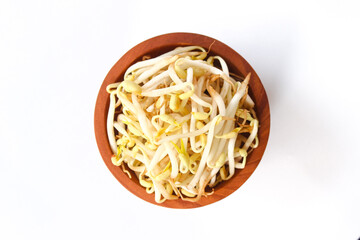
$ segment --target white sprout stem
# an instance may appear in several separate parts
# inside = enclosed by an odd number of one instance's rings
[[[157,185],[156,181],[153,180],[154,186],[153,185],[155,192],[155,201],[158,203],[162,203],[161,198],[162,195],[158,187],[158,183]]]
[[[239,104],[240,100],[243,96],[245,94],[245,90],[247,85],[249,81],[250,76],[248,75],[244,81],[244,84],[242,84],[231,100],[226,110],[226,117],[233,118],[236,112],[237,107]],[[224,139],[221,139],[219,143],[218,147],[214,155],[212,155],[216,158],[210,159],[210,164],[213,164],[220,155],[228,140]],[[232,129],[234,128],[234,122],[228,121],[222,129],[221,127],[223,133],[227,133],[228,132]]]
[[[174,64],[170,64],[168,70],[169,75],[173,82],[177,84],[180,84],[184,82],[180,79],[175,71],[174,66]]]
[[[119,123],[120,122],[115,122],[114,121],[113,126],[117,131],[123,135],[125,135],[129,140],[130,138],[130,137],[126,130],[125,129],[122,125],[125,125],[121,122]]]
[[[142,142],[135,138],[133,140],[135,141],[136,145],[140,147],[144,150],[147,155],[152,158],[154,156],[155,152],[147,148]],[[161,159],[165,157],[164,155]]]
[[[140,101],[140,104],[143,109],[147,108],[148,107],[154,103],[155,99],[156,98],[149,98],[151,97],[147,98],[143,101]]]
[[[215,138],[213,141],[214,146],[218,146],[216,148],[212,148],[209,154],[209,158],[207,160],[207,164],[214,165],[212,164],[216,161],[223,150],[224,148],[225,141],[221,141],[222,139]],[[215,128],[216,130],[216,127]]]
[[[139,69],[134,72],[133,71],[134,77],[136,77],[140,75],[144,72],[151,69],[151,66],[147,66],[149,67],[144,67]]]
[[[247,150],[250,146],[251,144],[254,140],[257,134],[258,130],[258,124],[259,124],[258,120],[255,119],[253,122],[254,126],[253,124],[253,129],[249,137],[245,143],[243,147],[244,150]]]
[[[182,134],[186,134],[190,131],[188,131],[188,126],[187,122],[186,122],[182,124]],[[184,144],[185,151],[187,152],[187,149],[188,137],[184,137],[183,139],[182,137],[182,140]]]
[[[199,184],[199,188],[197,196],[197,199],[199,199],[203,194],[204,193],[207,181],[209,179],[210,171],[206,170],[208,171],[203,171],[202,175],[200,177]]]
[[[226,109],[225,104],[223,100],[219,94],[211,87],[208,88],[209,92],[213,99],[213,100],[216,104],[219,110],[219,114],[223,116],[226,116]],[[215,134],[216,134],[220,131],[219,130],[223,128],[224,122],[221,122],[216,128]],[[236,109],[235,110],[236,112]],[[235,115],[235,112],[234,113]]]
[[[241,148],[246,151],[248,151],[247,150],[256,137],[258,130],[258,120],[255,119],[253,122],[253,129],[250,135],[244,144],[245,145]],[[235,168],[240,169],[244,168],[246,163],[245,160],[247,158],[244,158],[242,163],[236,162],[235,164]],[[242,158],[238,159],[241,160],[241,159]]]
[[[193,67],[192,69],[191,67],[187,69],[187,77],[186,82],[191,83],[193,83]]]
[[[226,110],[226,116],[229,117],[233,118],[235,114],[241,98],[244,96],[247,84],[248,84],[250,77],[250,73],[246,78],[243,83],[233,97],[228,105],[227,109]]]
[[[218,148],[213,148],[214,153],[212,154],[213,158],[209,159],[209,163],[212,164],[217,160],[223,150],[224,150],[225,146],[228,142],[228,140],[226,139],[219,139],[219,141],[217,147]],[[227,122],[226,122],[224,127],[220,130],[222,130],[221,133],[226,133],[230,131],[233,127],[234,123],[235,122],[229,121]]]
[[[212,99],[213,98],[209,97],[202,95],[203,96],[199,96],[202,100],[208,103],[212,103]]]
[[[143,91],[154,89],[163,82],[163,80],[167,78],[169,75],[168,69],[160,74],[154,77],[143,85],[141,88],[142,88],[142,92]]]
[[[231,87],[228,82],[224,82],[224,85],[220,93],[221,98],[224,99],[230,94],[231,96],[230,91],[231,91]]]
[[[166,113],[166,107],[164,103],[160,109],[160,113],[161,115]],[[159,119],[159,121],[160,127],[163,123],[163,121]]]
[[[205,78],[205,76],[201,76],[198,80],[198,82],[197,86],[195,90],[195,94],[199,96],[200,98],[201,94],[201,91],[204,84]]]
[[[245,100],[245,106],[249,108],[254,108],[255,103],[254,102],[248,94]]]
[[[125,155],[129,156],[133,158],[134,158],[142,163],[146,166],[148,166],[148,163],[143,155],[138,153],[134,156],[132,152],[131,151],[127,149],[123,149],[124,156]]]
[[[236,139],[236,137],[229,139],[228,148],[228,159],[229,171],[229,175],[226,179],[226,180],[231,178],[234,174],[235,172],[235,168],[234,151]]]
[[[151,123],[148,118],[147,118],[145,113],[141,107],[137,99],[137,97],[133,92],[132,97],[132,101],[137,110],[137,116],[142,130],[147,138],[151,140],[152,138],[153,140],[154,132],[156,130],[151,129]]]
[[[220,96],[223,98],[221,99],[225,99],[225,96],[229,96],[231,97],[230,91],[231,87],[229,83],[226,81],[225,80],[223,88],[221,89]],[[223,60],[224,59],[218,56],[215,56],[214,59],[218,59],[220,63],[222,70],[224,73],[228,78],[230,81],[229,71],[226,62]],[[230,101],[230,99],[226,99],[229,101]]]
[[[208,103],[201,99],[198,95],[194,94],[191,97],[192,100],[196,103],[201,106],[206,107],[212,110],[212,105]]]
[[[127,107],[129,110],[135,114],[137,114],[136,108],[135,107],[124,95],[124,93],[120,92],[119,87],[116,91],[117,96],[120,100],[123,106]]]
[[[127,125],[132,124],[132,125],[140,130],[141,128],[138,122],[131,121],[133,120],[127,116],[123,114],[119,114],[118,117],[117,121],[120,122],[126,123]]]
[[[254,108],[255,104],[251,97],[248,95],[247,94],[245,101],[245,106],[248,108]],[[235,83],[236,81],[231,77],[230,76],[230,80]]]
[[[168,69],[169,75],[173,82],[178,85],[183,83],[184,82],[180,79],[175,71],[174,66],[174,64],[170,64]],[[188,86],[193,86],[192,81],[193,75],[193,71],[190,67],[190,69],[187,75],[187,80],[186,82],[190,85]],[[191,89],[188,87],[187,91],[189,91]]]
[[[168,193],[164,187],[160,182],[156,182],[155,180],[155,183],[154,183],[162,196],[166,199],[174,199],[178,197],[174,196],[173,196]]]
[[[110,93],[118,87],[121,83],[122,82],[117,82],[115,83],[110,84],[106,87],[106,91],[109,93]]]
[[[211,122],[210,122],[207,124],[202,128],[195,131],[184,134],[180,134],[168,136],[163,138],[155,143],[156,144],[160,145],[161,144],[182,138],[196,136],[198,136],[206,132],[210,129],[212,125],[211,124],[214,120]]]
[[[190,189],[195,187],[195,186],[199,180],[202,173],[206,165],[207,158],[210,151],[211,145],[212,145],[212,141],[214,137],[214,130],[216,123],[220,116],[216,116],[209,124],[206,125],[209,125],[210,123],[209,132],[207,138],[207,143],[203,152],[202,157],[200,161],[200,163],[196,173],[194,177],[188,186]]]
[[[209,181],[209,186],[212,187],[213,187],[216,181],[216,177],[218,176],[214,175],[209,174],[212,176],[210,183]]]
[[[180,186],[186,189],[187,191],[192,192],[190,189],[186,188],[186,187],[191,181],[194,175],[190,174],[186,174],[182,175],[187,177],[180,182],[179,181],[175,182],[175,185]]]
[[[223,58],[220,57],[220,56],[216,56],[213,58],[219,60],[222,70],[226,76],[227,75],[229,78],[229,72],[228,67],[226,63]]]
[[[164,142],[164,145],[169,156],[171,164],[172,171],[171,172],[170,178],[174,179],[178,174],[179,169],[178,162],[175,151],[173,147],[174,146],[171,146],[169,142]]]
[[[182,58],[177,62],[181,68],[186,69],[190,67],[198,68],[203,69],[213,74],[219,75],[225,80],[226,80],[230,81],[229,77],[222,71],[221,70],[217,68],[202,62],[193,61],[188,59]]]
[[[182,123],[186,123],[189,119],[190,121],[191,115],[192,114],[188,114],[184,116],[183,116],[176,114],[168,114],[171,116],[175,118],[176,122],[180,124],[181,125]]]
[[[116,154],[117,150],[117,146],[115,138],[114,128],[113,126],[115,110],[115,97],[114,93],[111,93],[110,96],[110,102],[108,114],[107,119],[107,132],[108,138],[112,152],[115,154]]]
[[[150,165],[148,167],[148,171],[151,172],[153,170],[156,165],[157,164],[162,160],[161,156],[162,154],[165,150],[165,146],[162,145],[158,147],[155,153],[150,162]]]
[[[163,59],[158,62],[148,70],[144,72],[139,76],[138,77],[135,81],[135,83],[139,84],[141,83],[153,75],[161,69],[165,67],[169,64],[177,60],[178,58],[178,56],[175,56],[167,59]]]
[[[216,167],[212,169],[210,175],[211,178],[215,177],[216,179],[217,174],[219,171],[221,167]]]
[[[195,145],[195,136],[190,136],[190,144],[192,151],[196,153],[200,153],[202,151],[201,149],[197,149]],[[192,115],[191,114],[190,125],[190,132],[194,132],[195,130],[195,123],[196,121],[194,116]],[[196,109],[196,104],[195,102],[191,102],[192,111],[195,112],[197,108]]]
[[[214,119],[213,118],[217,116],[217,104],[215,100],[213,98],[212,107],[212,111],[210,115],[210,120]],[[225,116],[224,114],[223,116]]]
[[[138,62],[133,65],[127,69],[127,70],[124,75],[124,79],[125,78],[132,72],[138,69],[146,67],[151,66],[168,57],[164,56],[160,56],[155,58],[143,61]]]
[[[142,96],[153,97],[157,97],[168,94],[178,91],[183,90],[187,87],[189,86],[192,87],[192,84],[188,83],[183,83],[169,87],[160,89],[158,89],[150,91],[145,91],[141,93]]]
[[[133,165],[136,159],[135,159],[131,157],[129,157],[129,161],[127,162],[125,163],[127,163],[129,168],[134,171],[137,172],[143,172],[146,168],[146,166],[144,165],[139,166],[135,166]]]
[[[155,107],[155,104],[151,104],[150,106],[146,108],[146,111],[150,113],[154,111]]]

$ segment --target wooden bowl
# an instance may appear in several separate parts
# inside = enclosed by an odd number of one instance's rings
[[[250,176],[254,172],[262,157],[266,147],[268,139],[270,126],[270,116],[268,99],[264,88],[258,76],[248,62],[230,47],[219,41],[207,36],[190,33],[170,33],[149,39],[135,46],[124,55],[120,59],[110,70],[102,84],[96,101],[94,121],[97,144],[102,157],[107,167],[115,177],[124,187],[137,196],[148,202],[165,207],[174,208],[194,208],[207,205],[220,200],[228,196],[240,187]],[[230,72],[244,76],[251,71],[251,78],[250,82],[249,93],[255,103],[255,110],[259,120],[260,126],[258,134],[259,142],[259,146],[248,156],[246,167],[241,170],[237,170],[233,177],[229,180],[223,182],[216,186],[214,194],[207,197],[202,197],[197,203],[180,200],[168,200],[161,204],[156,203],[154,199],[154,194],[148,194],[145,190],[139,183],[137,178],[133,172],[131,180],[119,167],[112,164],[111,160],[112,152],[108,141],[106,129],[106,122],[109,103],[109,96],[105,89],[107,85],[118,81],[122,81],[124,74],[127,68],[141,59],[145,54],[154,57],[171,50],[178,46],[197,45],[208,49],[212,43],[210,55],[219,55],[227,62]]]

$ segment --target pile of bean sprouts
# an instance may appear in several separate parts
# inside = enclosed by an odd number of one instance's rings
[[[246,158],[251,151],[259,145],[257,135],[259,124],[254,109],[254,103],[248,94],[248,85],[250,78],[250,73],[244,78],[230,73],[225,61],[220,56],[208,56],[208,52],[203,48],[198,46],[179,47],[153,59],[147,56],[140,61],[128,68],[122,81],[108,85],[106,89],[110,96],[110,103],[107,120],[107,132],[109,141],[113,154],[111,160],[114,165],[119,166],[131,177],[124,164],[135,173],[141,186],[145,187],[148,194],[155,193],[155,202],[161,203],[167,200],[180,198],[187,201],[198,201],[201,197],[212,194],[216,185],[222,181],[230,179],[234,174],[236,169],[243,169],[246,164]]]

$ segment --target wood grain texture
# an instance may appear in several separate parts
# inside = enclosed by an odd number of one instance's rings
[[[268,99],[264,88],[257,74],[246,60],[235,51],[223,43],[210,37],[202,35],[190,33],[170,33],[149,39],[135,46],[124,55],[120,59],[111,69],[105,78],[99,91],[95,108],[94,120],[95,134],[98,147],[105,164],[114,176],[124,187],[137,196],[148,202],[164,207],[175,208],[194,208],[204,206],[220,200],[228,196],[244,184],[254,171],[258,165],[262,157],[266,147],[269,135],[270,125],[270,112]],[[227,62],[230,72],[244,76],[251,72],[250,88],[249,92],[255,103],[255,110],[260,123],[259,134],[259,146],[248,157],[246,167],[241,170],[236,170],[235,174],[230,180],[223,182],[216,186],[214,194],[207,197],[202,197],[199,201],[194,203],[181,200],[168,200],[161,204],[156,203],[154,199],[154,194],[147,194],[145,190],[138,182],[137,177],[133,173],[131,179],[122,171],[120,167],[114,166],[111,162],[111,157],[112,153],[108,142],[106,128],[106,121],[109,103],[109,96],[106,90],[106,85],[122,80],[125,72],[127,68],[141,59],[145,54],[154,57],[171,50],[178,46],[197,45],[208,49],[212,43],[210,55],[219,55]]]

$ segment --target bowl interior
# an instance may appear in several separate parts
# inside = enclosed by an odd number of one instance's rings
[[[137,45],[126,53],[112,68],[107,75],[100,89],[95,108],[95,134],[99,150],[105,163],[114,176],[124,187],[137,196],[148,202],[165,207],[176,208],[193,208],[207,205],[220,200],[231,194],[241,186],[250,176],[254,171],[259,163],[265,150],[268,140],[270,125],[270,118],[269,105],[265,90],[258,76],[246,60],[231,48],[217,40],[203,35],[188,33],[170,33],[149,39]],[[255,103],[255,109],[260,125],[258,134],[259,142],[259,146],[248,156],[246,167],[241,170],[237,170],[231,179],[223,182],[216,186],[214,194],[207,197],[203,197],[197,202],[188,202],[180,199],[176,200],[168,200],[161,204],[156,203],[154,199],[154,194],[147,194],[144,188],[139,184],[136,176],[130,171],[133,174],[131,179],[122,171],[120,167],[114,166],[111,162],[111,157],[112,153],[107,139],[106,126],[106,121],[109,104],[109,97],[106,91],[106,86],[111,83],[122,81],[126,69],[136,62],[141,60],[143,56],[147,55],[154,57],[171,50],[179,46],[187,46],[190,45],[196,45],[201,46],[208,50],[211,45],[209,55],[219,55],[227,62],[230,72],[239,75],[244,76],[251,72],[251,79],[249,85],[249,93]]]

